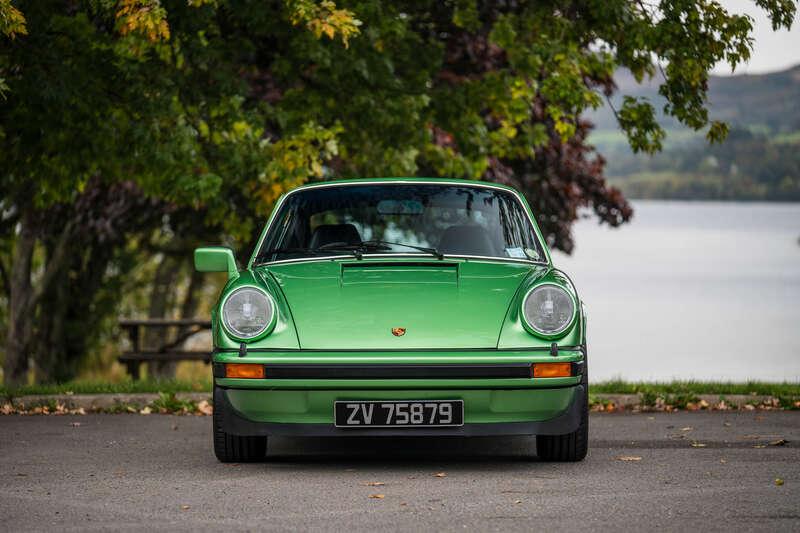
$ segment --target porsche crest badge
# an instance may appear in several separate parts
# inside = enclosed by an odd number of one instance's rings
[[[401,336],[405,335],[406,331],[406,328],[400,327],[395,327],[391,330],[393,335],[398,337]]]

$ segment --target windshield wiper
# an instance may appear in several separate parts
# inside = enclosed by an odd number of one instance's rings
[[[349,244],[345,242],[332,242],[319,246],[313,250],[317,252],[334,251],[340,251],[351,252],[359,261],[362,257],[362,254],[364,250],[364,246],[360,243],[356,244]]]
[[[362,245],[365,249],[368,247],[378,248],[379,247],[384,249],[390,246],[401,246],[414,249],[434,255],[437,259],[444,260],[444,255],[434,247],[426,247],[402,243],[391,242],[380,240],[369,240],[363,242]]]
[[[260,254],[256,257],[255,262],[257,264],[264,263],[266,258],[275,254],[308,254],[317,255],[325,253],[327,251],[321,248],[314,249],[297,247],[298,248],[281,248],[270,250]]]
[[[334,251],[349,252],[358,259],[362,259],[363,254],[369,250],[390,250],[392,246],[401,246],[410,248],[434,255],[438,259],[444,259],[444,255],[435,248],[418,246],[409,244],[392,242],[380,240],[370,240],[355,244],[350,244],[342,242],[334,242],[323,245],[316,248],[281,248],[270,250],[261,254],[256,257],[255,263],[262,263],[266,258],[275,254],[292,254],[290,253],[319,255]]]

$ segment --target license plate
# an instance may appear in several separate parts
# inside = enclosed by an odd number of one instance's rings
[[[423,401],[335,401],[335,426],[348,428],[403,427],[434,427],[463,426],[463,400],[427,400]]]

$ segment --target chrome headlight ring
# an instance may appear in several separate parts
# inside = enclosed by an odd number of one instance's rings
[[[574,324],[577,313],[577,304],[576,299],[572,293],[557,283],[548,282],[537,284],[527,292],[522,300],[521,311],[522,321],[526,328],[531,333],[548,339],[560,337]]]
[[[220,308],[221,321],[226,332],[235,339],[246,342],[255,340],[271,332],[277,320],[277,311],[275,301],[271,295],[262,288],[252,285],[243,285],[233,290],[223,299]]]

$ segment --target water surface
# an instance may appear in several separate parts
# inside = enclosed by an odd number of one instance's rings
[[[554,253],[554,262],[571,276],[588,308],[589,323],[590,375],[593,381],[620,377],[632,380],[704,379],[800,381],[800,204],[778,204],[636,201],[634,220],[618,230],[598,225],[594,219],[583,220],[575,226],[576,250],[572,256]]]

